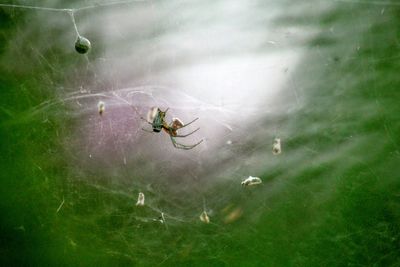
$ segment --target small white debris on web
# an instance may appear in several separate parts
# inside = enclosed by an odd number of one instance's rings
[[[165,216],[164,218],[164,214],[165,213],[161,212],[161,216],[159,218],[159,222],[162,224],[164,224],[166,229],[168,230],[168,225],[166,223]]]
[[[153,219],[154,222],[158,222],[162,224],[166,223],[165,222],[165,219],[164,214],[162,211],[160,215],[157,219]]]
[[[249,176],[248,178],[241,182],[242,186],[248,186],[257,185],[262,183],[262,180],[260,178],[256,177]]]
[[[105,110],[105,103],[103,101],[99,101],[97,107],[98,107],[98,111],[101,116],[104,112]]]
[[[280,138],[275,138],[273,145],[272,151],[274,155],[277,155],[281,153],[281,142]]]
[[[208,224],[209,222],[210,224],[210,220],[206,211],[203,211],[199,217],[201,221]]]
[[[226,144],[229,145],[233,144],[232,143],[232,141],[231,140],[227,140]]]
[[[136,206],[144,206],[145,197],[143,193],[141,191],[138,196],[138,200],[137,201]]]

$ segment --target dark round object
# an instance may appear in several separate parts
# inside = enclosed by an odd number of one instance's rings
[[[91,48],[91,44],[89,40],[86,38],[82,36],[78,36],[78,37],[75,43],[75,49],[78,53],[82,54],[86,54],[90,49]]]

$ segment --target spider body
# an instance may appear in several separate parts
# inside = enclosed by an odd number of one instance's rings
[[[165,118],[167,110],[163,112],[159,109],[155,110],[154,108],[149,112],[152,112],[154,115],[154,109],[156,112],[153,120],[151,123],[153,131],[154,132],[159,132],[163,129],[166,129],[167,126],[165,122]]]
[[[199,118],[197,118],[190,122],[185,125],[181,120],[177,118],[173,118],[172,122],[169,125],[165,120],[166,114],[168,110],[162,111],[158,107],[154,107],[148,112],[147,120],[143,118],[142,119],[152,126],[152,131],[150,131],[143,129],[144,131],[151,132],[155,132],[157,133],[163,130],[169,135],[172,143],[175,148],[180,149],[188,150],[193,148],[200,144],[204,140],[201,140],[197,143],[193,145],[186,145],[176,142],[175,137],[186,137],[194,133],[199,130],[199,128],[185,135],[178,135],[177,130],[185,127],[191,124]]]

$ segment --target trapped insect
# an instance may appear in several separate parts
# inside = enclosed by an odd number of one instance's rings
[[[277,155],[281,153],[281,139],[279,138],[275,138],[273,145],[273,147],[272,151],[274,155]]]
[[[138,199],[136,205],[137,206],[144,206],[145,197],[143,193],[141,191],[138,195]]]
[[[105,110],[105,103],[103,101],[99,101],[97,106],[98,108],[98,112],[101,116],[104,112]]]
[[[208,215],[206,211],[203,211],[199,217],[201,221],[207,224],[210,223],[210,220]]]
[[[248,186],[257,185],[262,183],[262,180],[260,178],[256,177],[249,176],[248,178],[241,182],[242,186]]]
[[[210,219],[206,211],[206,204],[204,196],[203,199],[203,211],[200,215],[199,217],[201,221],[207,224],[210,223]]]
[[[192,149],[201,143],[204,140],[200,140],[200,141],[193,145],[186,145],[176,142],[175,138],[180,138],[186,137],[198,131],[201,128],[197,128],[197,129],[187,134],[183,135],[179,135],[176,130],[186,127],[194,122],[199,119],[197,118],[186,124],[184,124],[181,120],[177,118],[173,118],[171,123],[169,124],[165,121],[165,117],[168,110],[168,107],[165,111],[161,111],[158,107],[153,107],[148,114],[147,119],[140,118],[145,121],[152,126],[152,131],[147,130],[145,129],[141,129],[147,132],[154,132],[158,133],[162,130],[169,134],[172,143],[175,148],[180,149],[188,150]]]

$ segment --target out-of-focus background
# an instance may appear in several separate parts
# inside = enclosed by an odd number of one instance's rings
[[[0,264],[6,266],[82,265],[193,266],[397,266],[400,260],[400,154],[399,150],[400,130],[400,62],[400,4],[394,1],[266,1],[194,1],[168,0],[130,1],[114,4],[104,1],[4,1],[0,3],[52,8],[57,10],[32,9],[0,6]],[[175,149],[166,133],[148,133],[150,126],[141,120],[153,106],[168,109],[167,122],[178,116],[184,123],[200,118],[181,132],[186,133],[201,127],[196,133],[178,141],[186,146],[204,140],[192,150]],[[58,9],[73,9],[76,26],[80,34],[90,40],[93,48],[84,56],[73,50],[77,36],[70,13]],[[240,183],[249,176],[261,177],[263,184],[243,188]],[[275,138],[281,138],[283,153],[273,156],[272,147]],[[145,206],[136,206],[138,192],[145,194]],[[211,223],[203,223],[198,216],[205,210]],[[105,112],[99,116],[98,101],[105,102]]]

